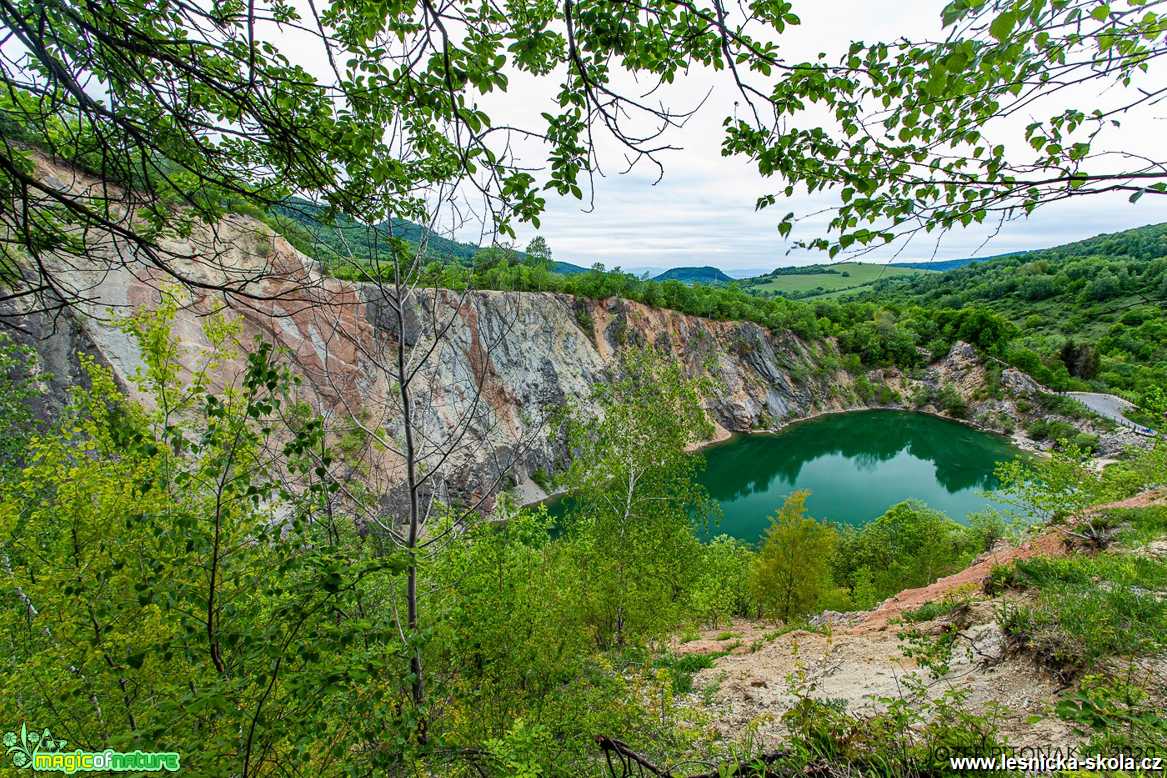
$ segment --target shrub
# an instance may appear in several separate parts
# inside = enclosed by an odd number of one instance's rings
[[[842,531],[839,549],[832,563],[837,584],[850,588],[856,607],[866,607],[903,589],[925,585],[960,568],[969,561],[978,549],[976,534],[940,513],[914,501],[907,501],[894,506],[883,515],[860,528],[847,528]]]
[[[954,386],[950,384],[946,384],[941,388],[937,397],[937,403],[942,410],[952,416],[959,418],[963,418],[967,416],[968,412],[968,407],[966,402]]]
[[[1082,432],[1073,436],[1070,441],[1072,445],[1081,450],[1090,453],[1097,453],[1100,441],[1098,435]]]
[[[594,331],[594,319],[585,304],[577,304],[574,308],[575,319],[578,325],[589,338],[593,337]]]
[[[998,608],[997,620],[1011,650],[1028,655],[1065,683],[1106,657],[1147,655],[1161,650],[1167,643],[1167,603],[1160,600],[1153,591],[1167,584],[1167,564],[1153,560],[1125,555],[1103,554],[1096,557],[1073,556],[1059,559],[1039,558],[1015,561],[1011,573],[993,573],[994,587],[1026,588],[1036,595],[1031,605],[1004,604]]]
[[[1076,429],[1070,424],[1061,420],[1037,419],[1026,425],[1026,433],[1031,439],[1039,441],[1046,440],[1060,441],[1065,440],[1070,441],[1077,433]]]
[[[1167,741],[1167,723],[1154,699],[1143,688],[1126,680],[1111,678],[1104,675],[1088,675],[1082,679],[1078,689],[1058,702],[1056,711],[1060,718],[1071,723],[1077,734],[1084,739],[1088,737],[1084,750],[1089,753],[1134,753],[1163,754],[1164,745]]]
[[[757,609],[750,592],[750,576],[755,554],[745,543],[725,535],[720,535],[702,547],[698,567],[700,571],[690,591],[690,606],[695,617],[708,626],[715,627],[735,616],[751,616]]]
[[[832,588],[830,562],[838,537],[833,527],[820,523],[805,515],[805,502],[808,492],[802,491],[793,493],[771,520],[751,573],[750,588],[762,611],[770,616],[787,622],[810,614]]]
[[[780,765],[785,769],[771,773],[777,775],[944,775],[951,772],[947,754],[978,755],[999,753],[1005,744],[991,715],[973,714],[964,709],[965,693],[950,689],[937,698],[930,698],[923,683],[909,675],[899,696],[878,699],[884,710],[869,717],[849,712],[844,701],[815,699],[806,690],[804,681],[795,683],[796,702],[781,718],[790,733]]]

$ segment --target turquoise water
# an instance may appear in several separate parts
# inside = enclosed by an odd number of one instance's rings
[[[760,537],[771,516],[789,494],[800,489],[809,490],[808,513],[814,517],[852,524],[866,523],[904,499],[917,499],[957,520],[996,504],[986,493],[999,485],[992,473],[997,463],[1013,458],[1017,452],[1006,439],[931,415],[896,411],[865,411],[830,415],[793,425],[776,435],[742,435],[703,450],[707,465],[700,479],[724,513],[720,524],[702,533],[707,537],[724,533],[752,542]]]

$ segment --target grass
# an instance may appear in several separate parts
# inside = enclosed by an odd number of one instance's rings
[[[871,285],[877,280],[909,275],[918,275],[929,271],[892,267],[871,263],[845,262],[820,266],[823,272],[816,273],[783,274],[772,276],[761,276],[746,280],[743,285],[749,292],[777,292],[803,294],[821,288],[824,293],[847,291]]]
[[[1091,556],[1079,554],[1063,558],[1035,558],[1017,561],[1006,568],[995,568],[990,580],[998,590],[1009,589],[1028,592],[1032,596],[1023,602],[1005,602],[998,607],[997,620],[1012,650],[1029,655],[1061,681],[1067,683],[1085,671],[1092,670],[1106,657],[1147,655],[1167,648],[1167,602],[1158,595],[1167,585],[1167,562],[1120,552],[1109,552]]]
[[[941,599],[929,602],[917,608],[903,611],[902,616],[905,621],[911,623],[922,623],[955,613],[968,605],[971,601],[971,591],[959,591],[948,594]]]
[[[698,671],[712,667],[716,659],[726,655],[729,651],[721,651],[708,653],[691,653],[678,656],[670,653],[658,657],[653,661],[652,666],[659,669],[667,669],[670,673],[674,694],[685,694],[693,690],[693,677]]]
[[[1115,520],[1120,527],[1119,542],[1126,546],[1142,545],[1156,539],[1167,535],[1167,506],[1132,509],[1121,509],[1109,511],[1107,515]]]

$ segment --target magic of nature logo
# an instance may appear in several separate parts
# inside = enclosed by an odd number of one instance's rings
[[[14,767],[41,772],[62,772],[67,774],[96,771],[125,772],[155,772],[162,771],[177,772],[180,768],[180,755],[173,752],[122,752],[109,749],[94,752],[79,749],[67,750],[68,742],[53,736],[48,728],[38,731],[22,723],[19,730],[6,732],[3,736],[5,755]]]

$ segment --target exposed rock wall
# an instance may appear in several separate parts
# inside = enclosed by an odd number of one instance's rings
[[[449,290],[414,290],[397,305],[391,290],[324,277],[316,264],[256,219],[233,215],[214,225],[195,224],[190,232],[164,241],[169,267],[160,267],[113,238],[91,238],[91,253],[99,259],[90,269],[62,260],[55,271],[73,287],[84,290],[88,302],[49,325],[45,316],[25,316],[22,323],[57,379],[47,411],[59,406],[66,385],[81,378],[74,352],[87,351],[109,367],[130,393],[142,359],[136,343],[112,319],[158,303],[175,270],[189,282],[172,329],[186,349],[192,371],[211,347],[203,326],[207,315],[218,314],[239,322],[242,345],[265,339],[281,349],[301,379],[299,399],[311,403],[349,443],[363,437],[379,493],[390,493],[401,480],[402,410],[394,373],[397,344],[405,343],[421,456],[429,469],[441,469],[445,487],[466,500],[520,482],[531,488],[530,476],[540,469],[550,472],[563,464],[567,454],[549,437],[548,416],[568,402],[590,413],[590,389],[611,371],[623,350],[646,343],[670,351],[692,374],[712,377],[716,389],[706,403],[719,438],[736,431],[771,429],[814,414],[866,407],[917,407],[937,413],[944,410],[917,400],[920,395],[950,384],[969,403],[971,421],[1006,432],[1022,415],[1015,400],[985,398],[986,367],[968,344],[957,344],[946,359],[914,375],[879,369],[858,383],[844,370],[833,342],[807,343],[790,332],[773,332],[750,322],[715,321],[619,299],[589,301],[548,293],[474,292],[463,295]],[[1041,390],[1027,376],[1008,369],[1000,382],[1013,399]],[[93,186],[78,175],[41,160],[41,176],[76,187]],[[219,366],[211,382],[221,387],[236,381],[244,363],[237,358]],[[873,395],[871,385],[887,389]]]
[[[53,270],[67,286],[84,291],[85,304],[61,316],[53,332],[43,317],[22,317],[45,362],[60,377],[53,393],[58,407],[66,385],[81,378],[73,352],[88,351],[109,367],[130,393],[143,359],[136,343],[114,320],[133,311],[158,305],[176,273],[188,282],[173,326],[194,371],[212,348],[202,326],[215,313],[238,322],[240,344],[266,339],[284,351],[301,380],[300,397],[330,418],[337,430],[356,427],[367,437],[380,437],[385,446],[375,447],[382,481],[374,486],[387,492],[401,476],[402,410],[393,371],[397,344],[403,342],[409,351],[414,414],[420,421],[419,445],[429,467],[443,467],[447,482],[471,497],[563,464],[565,455],[548,436],[547,417],[568,402],[588,413],[591,385],[604,379],[625,349],[646,343],[668,350],[694,375],[710,375],[717,387],[707,406],[719,434],[778,426],[788,420],[855,405],[850,376],[840,369],[833,343],[808,344],[789,332],[773,333],[753,323],[714,321],[617,299],[588,301],[547,293],[474,292],[464,295],[448,290],[417,290],[401,301],[401,317],[391,290],[324,277],[318,265],[256,219],[233,215],[213,225],[194,224],[188,233],[163,239],[162,264],[114,236],[88,235],[91,264],[60,258]],[[76,172],[40,159],[39,176],[61,187],[83,190],[96,184]],[[235,383],[243,366],[242,358],[219,365],[211,383],[221,387]]]

